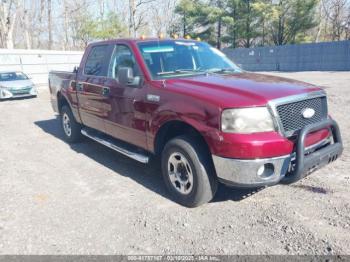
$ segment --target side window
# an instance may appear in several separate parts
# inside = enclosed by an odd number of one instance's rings
[[[101,46],[96,46],[92,48],[88,57],[85,64],[84,73],[87,75],[103,76],[107,76],[106,62],[108,53],[109,50],[108,45],[99,45]]]
[[[129,67],[133,69],[134,76],[139,76],[140,74],[140,70],[136,62],[134,55],[128,46],[124,45],[117,45],[114,50],[114,53],[112,57],[108,72],[109,77],[117,79],[118,73],[119,68],[125,67]]]

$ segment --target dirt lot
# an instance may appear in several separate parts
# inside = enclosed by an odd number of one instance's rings
[[[48,91],[43,87],[37,99],[26,99],[0,102],[0,254],[350,254],[350,132],[350,73],[305,72],[301,73],[277,74],[310,82],[324,87],[328,93],[330,111],[341,127],[345,146],[345,151],[341,159],[292,186],[280,185],[264,189],[258,192],[237,190],[221,186],[216,197],[211,203],[195,209],[187,209],[169,200],[157,167],[143,165],[128,159],[92,141],[71,146],[62,141],[62,132],[50,106]]]

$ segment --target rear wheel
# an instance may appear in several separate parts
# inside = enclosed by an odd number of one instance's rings
[[[75,119],[70,108],[67,106],[63,106],[61,110],[61,123],[63,130],[65,140],[69,143],[75,143],[80,141],[82,136],[81,133],[81,126]]]
[[[162,154],[162,171],[164,180],[167,187],[176,202],[188,207],[195,207],[208,202],[214,197],[217,189],[217,181],[209,152],[201,143],[194,138],[183,136],[172,139],[168,142],[165,147]]]

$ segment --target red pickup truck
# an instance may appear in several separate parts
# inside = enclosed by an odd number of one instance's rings
[[[65,138],[70,144],[79,141],[82,135],[92,139],[142,163],[147,163],[152,156],[160,156],[161,167],[165,183],[174,200],[186,206],[193,207],[210,201],[215,194],[219,182],[238,187],[260,187],[297,181],[314,170],[335,160],[341,155],[343,149],[340,132],[337,124],[328,114],[326,93],[319,87],[289,79],[244,72],[221,52],[204,42],[180,39],[118,39],[89,44],[79,66],[73,73],[54,71],[49,73],[49,84],[53,109],[60,115]]]

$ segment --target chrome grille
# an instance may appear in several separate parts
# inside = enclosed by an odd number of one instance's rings
[[[287,136],[291,136],[297,133],[301,129],[305,126],[311,124],[319,122],[327,118],[328,113],[327,106],[327,100],[325,96],[320,97],[316,97],[303,100],[286,103],[284,104],[276,105],[276,109],[280,122],[283,133]],[[310,118],[303,118],[303,110],[308,108],[315,109],[315,114]]]

